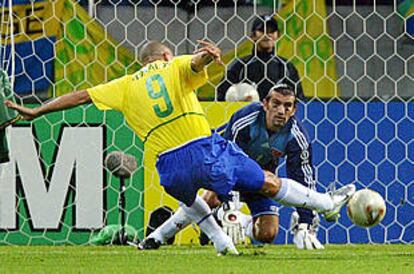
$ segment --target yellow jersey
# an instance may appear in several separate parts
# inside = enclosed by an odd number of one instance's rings
[[[205,114],[196,96],[194,90],[207,82],[207,74],[205,70],[197,73],[191,69],[191,55],[184,55],[174,58],[171,62],[158,61],[148,64],[135,73],[89,89],[87,91],[96,107],[101,110],[113,109],[122,112],[128,124],[145,144],[145,149],[150,149],[157,155],[165,151],[178,147],[195,139],[211,135],[211,130]]]

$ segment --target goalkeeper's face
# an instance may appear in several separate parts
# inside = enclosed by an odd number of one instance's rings
[[[295,101],[295,96],[290,94],[284,94],[274,91],[269,94],[269,96],[263,101],[264,107],[266,114],[266,125],[268,130],[273,131],[277,131],[287,123],[290,118],[294,115],[296,110]]]

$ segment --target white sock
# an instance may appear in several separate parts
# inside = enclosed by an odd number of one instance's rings
[[[293,180],[285,178],[281,178],[282,183],[281,187],[279,191],[274,197],[275,200],[285,205],[299,207],[303,207],[315,210],[318,212],[324,212],[332,209],[334,205],[332,199],[329,194],[323,194],[309,188],[308,188]]]
[[[180,206],[175,213],[165,222],[154,231],[150,234],[149,234],[147,238],[153,238],[159,242],[161,243],[165,243],[168,239],[172,237],[191,223],[191,219]]]
[[[199,225],[201,230],[206,234],[213,243],[217,251],[221,251],[224,250],[231,240],[222,230],[217,223],[211,214],[211,210],[205,201],[201,197],[197,196],[195,202],[189,207],[182,205],[182,207],[186,214],[195,222]]]

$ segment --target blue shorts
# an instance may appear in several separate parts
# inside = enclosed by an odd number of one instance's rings
[[[263,215],[279,215],[279,204],[275,201],[272,199],[267,197],[260,194],[254,193],[241,192],[240,197],[241,201],[245,202],[247,205],[250,211],[253,218]]]
[[[192,205],[200,188],[211,190],[217,193],[219,197],[222,201],[229,198],[231,190],[254,192],[260,191],[264,183],[264,173],[260,166],[253,160],[248,157],[235,143],[226,140],[218,134],[214,134],[211,136],[195,140],[183,146],[160,155],[156,165],[160,178],[160,183],[170,195],[189,206]]]

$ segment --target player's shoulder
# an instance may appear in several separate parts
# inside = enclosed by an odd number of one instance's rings
[[[283,62],[289,63],[287,62],[289,62],[288,59],[285,58],[277,54],[274,54],[274,58],[275,58]]]
[[[170,60],[171,64],[176,65],[180,65],[187,64],[192,61],[191,60],[193,56],[194,55],[178,55],[180,56],[175,56],[171,61]]]
[[[294,128],[298,128],[296,129],[303,131],[301,130],[305,130],[303,124],[304,123],[295,116],[292,116],[289,121],[289,122],[291,129]]]
[[[174,57],[171,61],[167,62],[171,70],[176,71],[191,71],[191,64],[193,56],[194,55],[181,55]]]
[[[274,53],[272,60],[274,62],[279,63],[285,65],[289,65],[290,63],[291,62],[287,59],[279,55],[275,54]]]
[[[300,138],[304,139],[308,141],[309,140],[309,136],[307,131],[302,121],[301,121],[294,116],[289,120],[289,121],[286,126],[288,127],[291,133],[292,137],[296,138]]]
[[[254,102],[243,107],[237,111],[233,114],[233,120],[245,119],[254,120],[263,110],[263,105],[259,102]]]
[[[263,110],[263,106],[261,102],[253,102],[243,107],[236,112],[240,115],[247,115],[252,113],[261,112],[259,111]]]
[[[227,126],[227,132],[231,134],[231,136],[239,135],[248,134],[250,126],[256,123],[260,114],[260,113],[264,112],[263,107],[260,103],[252,103],[245,106],[234,113],[231,118]]]
[[[285,66],[289,69],[296,69],[293,63],[287,59],[283,57],[278,55],[274,55],[273,61],[274,61],[281,64]]]
[[[240,58],[236,58],[231,62],[229,66],[230,68],[234,68],[241,67],[248,63],[251,59],[255,57],[254,55],[247,55],[247,56]]]

